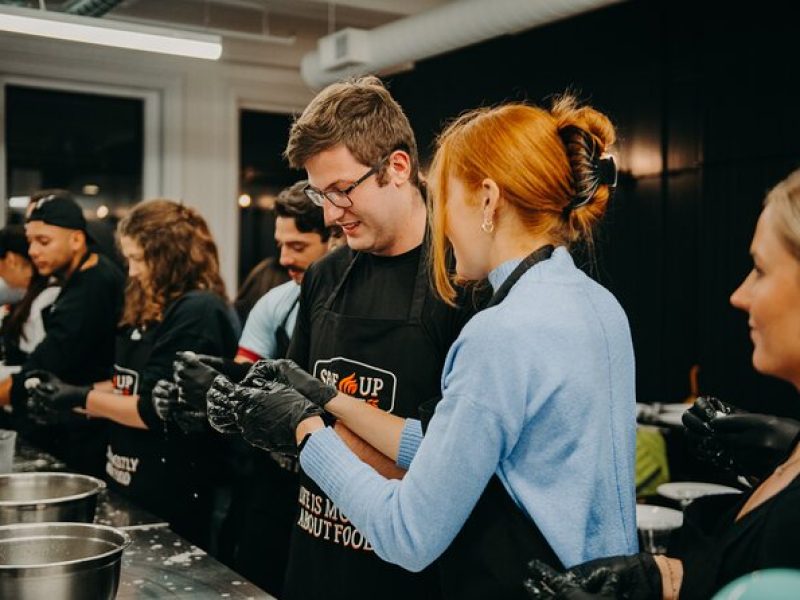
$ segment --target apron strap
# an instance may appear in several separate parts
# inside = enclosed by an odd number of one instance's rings
[[[413,325],[419,325],[422,321],[422,316],[425,302],[430,285],[428,277],[427,264],[427,244],[428,236],[427,231],[421,247],[414,288],[409,313],[409,323]]]
[[[512,288],[527,271],[539,262],[549,259],[552,255],[554,251],[554,245],[548,244],[535,250],[522,260],[496,291],[485,308],[491,307],[501,303],[506,297]]]
[[[332,310],[333,304],[340,291],[347,279],[353,267],[361,254],[360,252],[355,252],[354,256],[345,271],[340,280],[335,287],[326,301],[324,307],[325,310],[330,311]]]
[[[299,300],[300,296],[298,295],[292,303],[288,310],[286,314],[279,325],[280,328],[286,330],[286,326],[291,315],[299,304]]]

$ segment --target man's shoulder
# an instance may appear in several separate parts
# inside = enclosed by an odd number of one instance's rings
[[[121,269],[111,260],[104,255],[99,253],[95,255],[97,258],[92,265],[76,273],[80,282],[114,285],[121,286],[125,280],[125,276]]]
[[[354,256],[354,251],[345,245],[334,250],[313,263],[308,269],[304,278],[304,287],[311,285],[315,287],[335,285],[343,275]]]
[[[272,288],[257,301],[251,310],[250,314],[262,317],[281,311],[283,308],[287,308],[295,302],[300,292],[300,286],[292,280],[290,280]]]

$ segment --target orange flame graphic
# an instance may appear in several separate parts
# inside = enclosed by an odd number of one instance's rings
[[[352,395],[356,393],[358,389],[358,385],[356,381],[355,373],[352,374],[340,380],[338,384],[338,389],[342,392],[346,394]]]

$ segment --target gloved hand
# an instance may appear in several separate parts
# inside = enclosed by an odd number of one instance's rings
[[[201,354],[194,355],[204,364],[216,370],[225,376],[234,383],[240,382],[249,371],[253,364],[249,362],[239,363],[232,359],[225,358]]]
[[[174,407],[178,401],[178,387],[175,383],[162,379],[155,384],[151,392],[151,399],[155,412],[159,419],[165,422],[171,421],[171,417]]]
[[[530,577],[523,582],[524,587],[530,598],[541,600],[592,600],[617,599],[618,577],[608,569],[599,569],[584,581],[569,571],[561,573],[539,560],[533,560],[528,566]]]
[[[159,380],[151,391],[151,398],[157,416],[163,421],[169,423],[175,423],[184,434],[201,433],[207,431],[207,419],[205,411],[196,410],[188,404],[179,401],[177,384],[166,380]]]
[[[35,405],[39,405],[47,410],[64,411],[70,411],[74,408],[85,408],[88,394],[92,386],[79,386],[66,383],[50,372],[42,370],[32,370],[26,374],[26,382],[34,378],[39,380],[37,384],[29,388],[29,394]]]
[[[240,384],[248,387],[263,388],[271,381],[276,381],[294,389],[320,408],[324,408],[325,404],[337,395],[338,391],[334,387],[324,383],[301,368],[293,361],[287,359],[267,360],[256,361]]]
[[[236,411],[240,401],[232,399],[237,387],[228,379],[222,375],[218,375],[214,380],[207,394],[207,415],[208,421],[213,428],[222,433],[238,433],[239,430],[236,419]]]
[[[223,376],[218,376],[214,381],[208,395],[208,417],[212,427],[222,432],[239,431],[245,440],[254,446],[266,450],[292,455],[296,454],[296,427],[305,418],[322,414],[323,410],[308,400],[298,392],[281,383],[273,381],[264,381],[264,387],[256,388],[233,384]]]
[[[530,577],[524,583],[525,589],[532,598],[551,598],[577,600],[616,598],[627,600],[660,600],[662,596],[662,585],[660,572],[652,556],[646,552],[630,556],[620,556],[594,560],[572,568],[561,574],[540,561],[534,560],[529,565]]]
[[[236,418],[239,429],[244,439],[253,446],[269,451],[290,455],[297,455],[296,428],[300,422],[309,417],[323,414],[324,410],[290,387],[278,382],[271,382],[261,389],[236,386],[232,399],[239,402],[236,408]]]
[[[764,480],[776,467],[788,458],[800,439],[800,423],[792,419],[740,411],[714,398],[699,398],[691,408],[684,414],[683,419],[699,457],[720,468],[731,470],[737,474]]]
[[[204,360],[211,358],[213,363],[217,357],[208,357],[189,351],[176,352],[176,359],[173,364],[174,377],[179,389],[179,397],[181,401],[190,405],[196,410],[205,410],[206,404],[206,396],[214,378],[221,374],[213,366],[209,366]]]

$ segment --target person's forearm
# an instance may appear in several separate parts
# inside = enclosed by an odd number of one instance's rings
[[[340,393],[325,405],[325,409],[339,419],[350,430],[384,455],[397,462],[397,460],[401,437],[406,420],[374,407],[363,401],[347,395]]]
[[[683,565],[680,560],[667,557],[663,555],[657,555],[654,558],[661,575],[663,600],[678,600],[683,576]]]
[[[93,385],[93,389],[98,391],[105,392],[113,392],[114,388],[113,382],[109,380],[104,381],[96,382]]]
[[[139,395],[124,396],[94,389],[87,395],[86,412],[89,416],[105,418],[125,426],[142,429],[147,429],[138,412]]]

